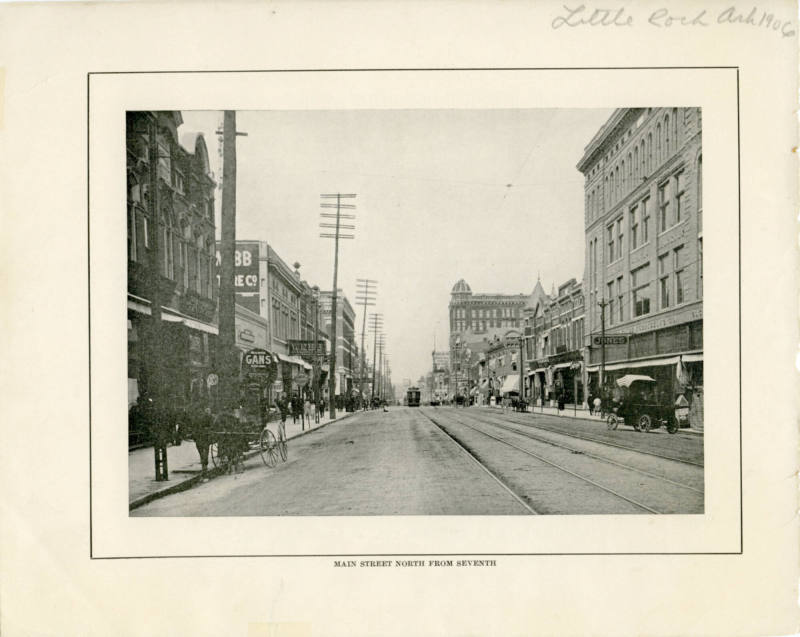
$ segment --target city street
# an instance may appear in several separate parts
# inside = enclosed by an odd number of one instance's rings
[[[703,513],[703,437],[684,434],[670,435],[659,430],[644,434],[625,427],[609,432],[602,423],[538,414],[507,413],[483,408],[394,408],[362,413],[290,441],[288,462],[266,469],[258,456],[248,459],[243,473],[222,476],[185,492],[167,496],[131,512],[132,516],[265,515],[459,515],[646,513]]]

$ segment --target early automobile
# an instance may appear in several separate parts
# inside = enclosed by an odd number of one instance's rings
[[[688,409],[672,403],[658,391],[655,379],[642,375],[626,375],[616,381],[619,391],[618,399],[614,403],[606,421],[608,430],[614,430],[621,424],[627,424],[631,426],[637,431],[645,432],[664,426],[671,435],[678,431],[681,418]]]

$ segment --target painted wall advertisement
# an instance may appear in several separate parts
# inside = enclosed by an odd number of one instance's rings
[[[256,313],[260,312],[259,277],[259,242],[237,242],[234,254],[234,286],[236,297],[236,303]],[[217,242],[216,260],[217,264],[217,276],[219,280],[221,258],[221,243]]]

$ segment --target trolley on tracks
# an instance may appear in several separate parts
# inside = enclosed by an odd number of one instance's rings
[[[671,435],[677,432],[683,415],[682,408],[668,403],[660,399],[656,389],[656,381],[649,376],[637,375],[626,375],[616,381],[621,393],[621,398],[611,407],[611,413],[606,417],[607,428],[614,431],[621,423],[630,425],[637,431],[645,432],[664,426]]]
[[[408,406],[413,407],[420,407],[420,392],[419,388],[415,387],[409,387],[406,393],[406,402]]]

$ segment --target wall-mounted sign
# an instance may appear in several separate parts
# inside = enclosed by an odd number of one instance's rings
[[[598,347],[604,344],[607,345],[622,345],[627,344],[628,340],[628,335],[609,335],[605,336],[592,336],[592,345]]]
[[[256,242],[236,242],[234,257],[234,287],[237,294],[251,294],[259,292],[259,244]],[[220,272],[221,263],[220,242],[217,242],[217,250],[216,257],[218,273]]]
[[[239,340],[246,342],[251,343],[255,342],[255,337],[252,331],[248,329],[244,329],[239,332]]]

